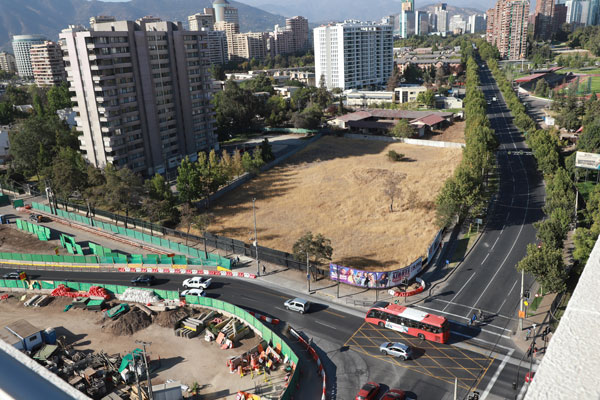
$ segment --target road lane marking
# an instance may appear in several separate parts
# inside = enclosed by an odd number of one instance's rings
[[[323,325],[330,328],[334,330],[338,330],[339,328],[340,327],[335,327],[329,324],[322,322],[319,320],[315,319],[314,321],[319,324]]]
[[[503,369],[514,351],[515,350],[511,350],[504,358],[503,360],[490,381],[487,386],[482,396],[482,399],[486,399]]]
[[[455,295],[451,300],[450,303],[454,301],[456,298],[462,291],[470,281],[475,275],[475,273],[473,273],[469,279],[465,282],[461,288]],[[443,313],[450,304],[447,304],[442,310]]]
[[[487,259],[489,257],[490,253],[488,253],[482,262],[481,265],[483,265]]]
[[[470,318],[466,318],[462,316],[455,314],[447,312],[443,312],[441,313],[448,315],[456,317],[467,320],[467,321],[471,319]],[[413,307],[423,308],[423,309],[436,312],[441,312],[438,310],[429,308],[419,305],[414,305]],[[498,329],[503,331],[507,330],[506,328],[494,325],[488,324],[487,323],[486,327],[490,327]],[[510,337],[505,336],[489,331],[482,329],[480,331],[484,332],[504,337],[510,339]],[[464,323],[456,321],[451,320],[449,321],[459,325],[468,326],[464,324]],[[458,304],[454,303],[455,304],[463,307],[470,308],[472,308],[471,307]],[[506,318],[502,316],[498,315],[501,317]]]
[[[491,249],[489,250],[492,251],[493,251],[494,248],[500,238],[500,235],[499,235],[493,245]],[[501,234],[504,229],[504,225],[501,231]]]
[[[332,311],[327,310],[323,310],[324,312],[337,316],[341,318],[347,318],[343,315],[339,314]]]
[[[519,280],[516,280],[510,290],[506,296],[504,300],[497,311],[496,314],[499,314],[500,312],[500,311],[506,302],[510,297],[511,292],[513,291],[518,281]]]

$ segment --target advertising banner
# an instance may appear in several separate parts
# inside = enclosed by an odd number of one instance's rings
[[[408,266],[394,271],[378,272],[374,272],[355,269],[331,263],[330,266],[330,280],[337,281],[354,286],[370,288],[388,288],[398,286],[404,279],[409,280],[416,276],[421,271],[423,264],[422,256]]]
[[[577,167],[589,169],[600,170],[600,154],[583,152],[576,152],[576,157],[575,166]]]
[[[442,237],[442,230],[440,230],[435,237],[433,241],[428,250],[428,261],[430,261],[437,251],[441,243]]]

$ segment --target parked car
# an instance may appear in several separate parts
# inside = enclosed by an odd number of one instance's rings
[[[304,299],[298,298],[293,298],[295,299],[290,299],[284,302],[284,305],[287,310],[290,310],[298,312],[301,314],[303,314],[309,310],[310,306],[310,302]]]
[[[198,296],[203,297],[205,296],[205,292],[203,289],[199,288],[191,288],[193,289],[188,289],[181,292],[180,295],[181,297],[190,296]]]
[[[375,399],[375,397],[379,391],[380,387],[380,385],[374,382],[366,382],[362,387],[358,393],[355,399],[356,400],[370,400]]]
[[[402,343],[396,342],[385,342],[380,345],[380,349],[381,353],[394,356],[400,358],[401,360],[405,360],[411,357],[412,353],[411,348],[407,345]]]
[[[20,278],[20,274],[23,272],[21,271],[13,271],[3,275],[3,279],[15,280],[19,280]]]
[[[153,285],[155,283],[156,279],[153,275],[143,274],[131,280],[131,284],[134,286],[143,286],[141,285],[149,286]]]
[[[212,279],[213,278],[205,278],[198,276],[190,278],[189,278],[183,281],[183,285],[186,289],[191,288],[199,288],[206,289],[210,286]]]
[[[406,396],[404,391],[397,389],[391,389],[387,392],[386,392],[380,400],[405,400]]]

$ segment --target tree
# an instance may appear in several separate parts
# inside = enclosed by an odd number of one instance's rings
[[[543,287],[545,291],[552,293],[563,292],[566,288],[566,283],[567,275],[565,271],[562,253],[562,249],[557,249],[544,245],[540,247],[530,243],[527,247],[527,255],[517,264],[517,270],[532,274]]]
[[[67,210],[67,206],[72,195],[76,192],[82,193],[85,189],[87,178],[85,161],[79,152],[70,148],[62,148],[52,162],[51,171],[51,185],[53,192],[59,196],[65,203],[65,210]]]
[[[435,104],[435,93],[431,90],[427,90],[419,93],[417,97],[417,102],[423,104],[429,108],[433,107]]]
[[[195,210],[191,204],[185,202],[182,206],[180,216],[181,214],[181,222],[186,229],[186,237],[185,244],[187,247],[189,234],[195,215]]]
[[[131,211],[140,208],[141,202],[141,197],[143,190],[143,185],[140,177],[127,168],[116,169],[112,164],[108,164],[105,168],[106,183],[104,189],[104,196],[105,202],[112,211],[120,211],[125,213],[125,226],[127,229],[128,218]]]
[[[204,248],[205,256],[208,257],[206,237],[206,231],[208,227],[211,223],[213,219],[213,215],[208,213],[204,213],[200,214],[192,216],[191,226],[202,234],[204,243]]]
[[[188,159],[187,155],[182,161],[178,168],[178,172],[177,176],[176,185],[180,201],[190,204],[193,200],[197,199],[200,195],[199,180],[197,166]]]
[[[170,204],[174,204],[175,200],[174,195],[170,188],[168,183],[163,176],[157,173],[151,178],[145,181],[145,187],[148,192],[148,196],[152,199],[160,201],[166,201]]]
[[[405,83],[419,83],[422,79],[423,75],[423,71],[417,66],[411,63],[409,63],[405,68],[403,73],[402,78]]]
[[[333,251],[330,240],[319,233],[315,237],[311,231],[307,232],[296,241],[293,246],[293,254],[295,259],[300,260],[312,259],[313,263],[320,263],[321,260],[331,260]]]
[[[441,66],[436,69],[435,78],[435,82],[437,86],[441,86],[444,82],[444,81],[446,74],[445,70],[443,66]]]
[[[272,151],[272,147],[268,139],[269,138],[264,138],[264,139],[261,144],[260,149],[261,158],[265,163],[269,163],[275,159],[274,155]]]
[[[49,89],[47,93],[47,106],[49,114],[55,114],[57,110],[68,108],[72,107],[72,103],[70,97],[68,83],[63,83],[63,84],[54,86]]]
[[[10,84],[6,89],[4,96],[4,100],[13,105],[22,105],[31,104],[31,98],[30,93],[23,89]]]
[[[394,91],[395,88],[400,86],[401,82],[401,75],[398,68],[396,64],[395,63],[392,72],[392,74],[388,80],[386,90],[389,91]]]
[[[414,136],[416,132],[414,128],[410,125],[408,121],[404,119],[400,119],[389,131],[389,135],[399,138],[409,138]]]
[[[241,158],[241,163],[245,172],[254,173],[258,172],[255,170],[254,165],[252,158],[252,155],[248,152],[244,152],[243,156]]]
[[[267,92],[273,95],[274,91],[272,83],[274,82],[265,74],[261,74],[253,78],[244,81],[238,86],[242,89],[248,90],[253,93],[263,92]]]
[[[232,135],[244,132],[251,128],[255,123],[260,107],[258,98],[249,90],[241,88],[234,82],[229,80],[226,81],[224,90],[216,93],[213,98],[213,103],[215,107],[218,134],[220,140],[227,140]]]
[[[320,108],[315,104],[311,104],[303,111],[294,113],[292,120],[295,128],[308,129],[317,129],[320,125],[323,114]]]
[[[390,176],[386,179],[384,187],[384,194],[390,203],[390,212],[393,212],[394,199],[398,197],[401,193],[401,189],[399,185],[400,181],[405,178],[401,176],[393,175],[395,176]]]
[[[82,195],[86,203],[87,209],[86,217],[91,217],[95,210],[95,206],[103,201],[104,190],[104,186],[106,182],[105,177],[102,171],[90,164],[88,164],[86,170],[86,186],[83,191]]]
[[[223,81],[227,79],[225,72],[225,70],[222,64],[211,64],[210,69],[210,73],[213,80]]]
[[[238,176],[242,175],[245,171],[245,170],[243,162],[243,158],[239,149],[235,149],[234,152],[232,159],[232,169],[233,175],[237,177]]]

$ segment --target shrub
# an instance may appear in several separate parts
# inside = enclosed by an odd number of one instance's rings
[[[404,154],[400,153],[398,153],[394,150],[389,150],[388,153],[388,157],[390,161],[402,161],[404,158]]]

